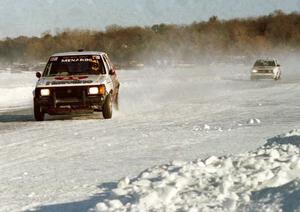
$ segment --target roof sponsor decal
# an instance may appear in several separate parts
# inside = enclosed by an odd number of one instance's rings
[[[62,64],[63,63],[67,63],[80,62],[91,62],[94,60],[91,58],[65,58],[61,59]]]
[[[98,59],[99,61],[100,57],[99,55],[95,55],[91,58],[96,59]]]
[[[50,60],[52,62],[54,62],[58,60],[58,57],[51,57]]]
[[[86,56],[69,56],[61,57],[61,63],[66,63],[83,62],[93,62],[93,60],[99,60],[102,58],[98,55],[88,55]],[[58,57],[52,57],[51,56],[50,61],[57,61],[58,59]]]

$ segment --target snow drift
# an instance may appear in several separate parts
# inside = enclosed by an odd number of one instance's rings
[[[255,151],[249,152],[243,154],[218,157],[212,156],[204,160],[199,159],[191,162],[174,161],[168,164],[158,166],[145,170],[137,177],[133,179],[125,178],[120,180],[117,187],[103,192],[109,194],[110,198],[98,203],[92,211],[231,211],[235,210],[248,211],[292,211],[300,209],[300,164],[300,130],[294,130],[286,134],[278,136],[268,140],[266,144]]]

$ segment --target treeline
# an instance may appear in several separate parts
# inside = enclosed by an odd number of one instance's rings
[[[220,20],[215,16],[204,22],[196,22],[189,25],[170,25],[164,24],[154,25],[150,27],[130,27],[110,26],[104,31],[74,30],[65,30],[54,35],[47,32],[42,34],[41,37],[31,37],[21,36],[13,39],[9,38],[0,41],[0,61],[4,62],[45,61],[51,54],[56,52],[73,51],[82,48],[86,50],[99,50],[108,52],[110,56],[115,62],[120,64],[135,61],[141,63],[151,62],[163,59],[165,60],[194,61],[207,58],[212,55],[216,56],[229,55],[244,55],[246,56],[261,53],[280,48],[286,48],[294,51],[300,49],[300,14],[296,13],[286,14],[280,11],[276,11],[268,15],[255,18],[225,20]]]

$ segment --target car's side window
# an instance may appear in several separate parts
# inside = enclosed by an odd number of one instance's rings
[[[100,71],[102,75],[103,74],[106,74],[107,73],[105,63],[102,57],[100,57],[99,60],[101,67],[100,69],[102,70]]]
[[[109,72],[110,68],[110,67],[105,57],[106,56],[103,56],[103,60],[106,71],[107,72]]]
[[[43,75],[43,76],[47,76],[50,70],[51,70],[52,64],[51,62],[48,62],[44,70]]]
[[[110,59],[106,54],[105,56],[107,61],[110,67],[110,69],[113,69],[113,67],[112,63]]]
[[[104,57],[109,69],[107,70],[112,70],[112,67],[109,59],[106,54],[105,56],[104,54]]]

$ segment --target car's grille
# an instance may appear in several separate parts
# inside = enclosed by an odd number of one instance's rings
[[[83,95],[83,93],[86,94],[86,87],[81,87],[81,86],[79,87],[59,87],[54,89],[54,91],[57,99],[58,98],[79,98],[81,99]]]
[[[271,70],[258,70],[258,73],[273,73],[273,71]]]

